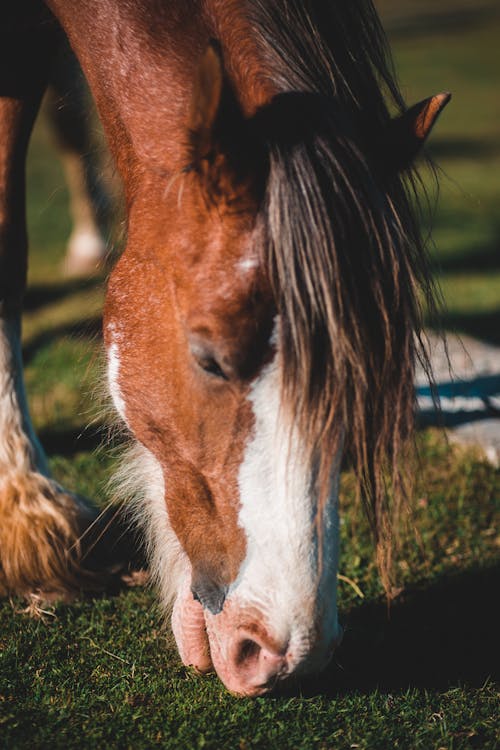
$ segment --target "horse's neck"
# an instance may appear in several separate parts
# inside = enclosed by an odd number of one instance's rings
[[[260,74],[257,63],[258,53],[240,6],[231,0],[173,0],[164,4],[148,0],[127,3],[122,0],[46,0],[67,34],[88,79],[112,150],[125,181],[135,172],[147,166],[167,173],[178,171],[183,165],[192,84],[198,62],[210,38],[217,37],[223,48],[225,62],[246,113],[251,114],[271,96],[270,81]]]
[[[159,4],[144,0],[140,2],[125,2],[121,0],[47,0],[50,8],[63,27],[89,81],[110,145],[123,176],[144,164],[170,172],[179,168],[182,157],[180,150],[185,138],[185,131],[192,81],[196,63],[208,37],[207,31],[200,22],[200,14],[196,12],[197,0]]]

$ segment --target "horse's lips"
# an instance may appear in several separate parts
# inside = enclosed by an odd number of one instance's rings
[[[195,600],[192,594],[189,583],[182,587],[177,597],[172,614],[172,628],[182,661],[187,666],[191,666],[201,673],[206,673],[214,670],[210,653],[209,641],[206,630],[204,609],[201,604]]]
[[[172,628],[183,665],[194,668],[197,672],[204,674],[215,671],[226,687],[231,693],[239,697],[244,696],[254,697],[268,693],[271,687],[268,683],[264,684],[255,684],[242,676],[228,658],[227,649],[229,642],[227,627],[228,623],[218,622],[218,617],[206,613],[200,603],[194,599],[189,582],[182,586],[175,603],[172,614]],[[207,632],[207,618],[210,626],[210,640]],[[274,676],[273,683],[280,677]]]

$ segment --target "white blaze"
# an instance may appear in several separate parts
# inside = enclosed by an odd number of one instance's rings
[[[339,636],[336,607],[336,579],[338,559],[338,519],[337,512],[339,467],[333,475],[331,495],[324,516],[322,572],[318,578],[317,541],[315,530],[316,498],[311,486],[309,469],[304,459],[300,437],[295,429],[291,437],[280,408],[280,373],[276,359],[264,369],[253,385],[250,397],[255,418],[254,433],[246,447],[239,474],[240,503],[239,522],[247,536],[247,553],[238,578],[230,591],[242,606],[256,606],[267,620],[275,636],[289,642],[295,654],[307,650],[318,611],[323,640],[330,641]]]

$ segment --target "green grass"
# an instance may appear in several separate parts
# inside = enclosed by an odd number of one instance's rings
[[[358,583],[365,597],[362,601],[348,584],[339,583],[339,605],[347,633],[333,663],[324,675],[291,685],[274,698],[241,701],[230,696],[214,676],[201,678],[181,666],[168,628],[164,628],[151,590],[136,589],[50,608],[44,622],[21,615],[22,601],[0,605],[0,748],[170,747],[175,748],[363,748],[444,749],[499,747],[497,642],[500,629],[494,615],[500,577],[498,520],[499,476],[480,456],[450,448],[440,434],[429,430],[419,436],[420,463],[414,495],[420,543],[406,534],[398,567],[407,589],[394,605],[389,619],[374,564],[367,528],[353,500],[350,475],[343,476],[341,572]],[[412,33],[396,25],[393,38],[399,73],[409,100],[417,100],[442,89],[452,89],[455,98],[440,120],[431,147],[444,171],[440,202],[434,221],[435,255],[448,306],[448,321],[464,331],[499,341],[500,138],[499,123],[500,20],[487,19],[484,23],[456,26],[451,34],[425,30]],[[29,217],[32,247],[24,342],[27,381],[35,424],[50,455],[51,468],[59,481],[104,503],[107,485],[115,455],[99,448],[95,430],[84,428],[96,416],[95,393],[100,355],[99,319],[103,293],[100,280],[66,283],[58,273],[69,225],[61,169],[51,149],[49,133],[39,124],[31,151]],[[405,2],[398,2],[397,13],[405,18]]]
[[[162,628],[152,591],[137,589],[114,596],[55,606],[44,622],[29,620],[5,604],[1,610],[0,733],[7,747],[101,747],[246,748],[431,748],[496,747],[498,727],[495,717],[498,696],[493,682],[498,624],[492,620],[492,604],[499,584],[498,533],[494,526],[495,471],[472,456],[453,454],[436,434],[428,433],[422,441],[424,468],[417,491],[417,518],[427,555],[408,540],[401,569],[409,591],[395,604],[389,621],[372,561],[366,529],[349,506],[349,476],[345,480],[342,571],[357,581],[366,597],[362,603],[350,587],[340,583],[340,609],[348,631],[334,663],[323,676],[295,684],[277,697],[252,701],[232,698],[213,675],[202,679],[180,665],[169,631]],[[94,457],[81,454],[67,459],[55,458],[51,466],[60,479],[95,493],[97,472],[104,481],[109,466],[99,466]]]
[[[441,117],[430,139],[429,154],[439,165],[440,179],[439,205],[431,223],[435,246],[434,255],[447,305],[446,324],[449,329],[471,334],[500,344],[500,143],[500,99],[498,92],[500,81],[500,46],[497,41],[500,25],[500,10],[494,2],[482,2],[488,11],[483,20],[475,21],[474,14],[447,31],[434,19],[418,33],[411,34],[396,25],[393,36],[393,48],[399,76],[406,100],[415,102],[440,91],[451,91],[454,97]],[[402,12],[406,6],[415,11],[416,4],[381,0],[387,11]],[[454,15],[453,2],[426,5],[447,18]],[[434,181],[430,177],[427,181],[430,194],[434,193]],[[474,4],[461,2],[457,4],[471,8]]]

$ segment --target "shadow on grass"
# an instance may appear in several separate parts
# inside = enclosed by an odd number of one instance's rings
[[[377,688],[386,691],[399,691],[414,687],[434,689],[463,684],[479,687],[489,678],[494,679],[500,677],[498,655],[499,611],[495,603],[500,584],[500,566],[463,572],[441,578],[438,582],[407,592],[401,600],[394,603],[389,613],[385,602],[365,604],[351,610],[344,618],[345,632],[344,639],[331,665],[321,676],[305,680],[300,684],[303,696],[325,695],[332,696],[353,691],[369,692]]]
[[[487,271],[500,271],[500,222],[493,219],[488,219],[488,229],[492,232],[487,242],[477,242],[474,223],[468,226],[466,222],[457,227],[457,215],[440,215],[432,230],[439,230],[444,233],[455,232],[461,227],[465,237],[469,237],[469,242],[454,249],[453,253],[440,254],[439,249],[431,255],[431,263],[434,271],[440,273],[461,273],[469,271],[480,273]]]
[[[497,273],[500,269],[500,224],[495,226],[491,241],[482,245],[472,245],[463,251],[437,258],[433,260],[434,270],[441,274],[465,274],[469,272],[477,274]],[[444,309],[440,315],[438,323],[440,329],[445,330],[450,333],[465,334],[496,345],[500,345],[500,305],[493,309],[463,312]],[[429,320],[427,324],[429,328],[434,328],[433,321]],[[447,228],[445,223],[442,228]]]
[[[485,271],[493,271],[500,270],[500,238],[498,242],[494,242],[487,245],[472,247],[467,252],[457,253],[453,255],[441,257],[435,264],[436,269],[442,272],[460,272],[469,271],[479,273]]]
[[[500,308],[484,312],[457,313],[447,312],[442,316],[440,321],[442,328],[449,333],[466,334],[481,340],[500,346]]]
[[[412,7],[409,12],[399,12],[395,15],[387,17],[384,26],[393,39],[398,38],[412,38],[422,35],[426,36],[448,34],[456,31],[469,30],[477,26],[481,26],[490,19],[497,17],[499,13],[497,3],[492,0],[484,0],[480,3],[462,4],[444,9],[437,4],[435,9],[431,12],[427,9],[422,12],[415,12]]]
[[[441,272],[464,272],[471,271],[477,273],[500,270],[500,223],[495,223],[492,228],[492,237],[487,243],[481,244],[476,244],[472,241],[466,248],[456,251],[452,254],[439,255],[432,259],[434,270]],[[443,231],[454,228],[451,220],[445,220],[438,226]]]
[[[76,293],[93,289],[103,285],[103,279],[99,276],[92,277],[64,280],[52,283],[36,284],[31,284],[27,290],[24,300],[24,311],[32,311],[49,304],[60,301]]]
[[[448,135],[444,138],[434,135],[426,150],[430,157],[438,162],[443,159],[465,158],[472,159],[488,158],[497,156],[500,152],[500,143],[498,138],[485,138],[481,139],[461,137],[455,137]]]
[[[23,346],[23,359],[26,366],[34,357],[38,350],[52,342],[56,338],[64,336],[70,336],[82,339],[90,339],[94,340],[102,338],[102,316],[93,316],[74,323],[55,326],[35,336]]]
[[[90,426],[80,426],[75,428],[38,430],[38,436],[47,454],[69,457],[81,452],[93,452],[105,444],[107,448],[117,447],[122,441],[119,435],[104,423],[94,423]]]
[[[145,548],[141,533],[131,521],[123,505],[111,505],[101,511],[94,522],[81,537],[81,543],[83,555],[82,560],[85,567],[96,574],[95,580],[96,584],[95,589],[99,592],[105,591],[109,595],[116,595],[129,585],[122,577],[134,571],[143,571],[146,577],[147,562],[145,555]],[[87,597],[93,597],[92,585],[87,592]]]

